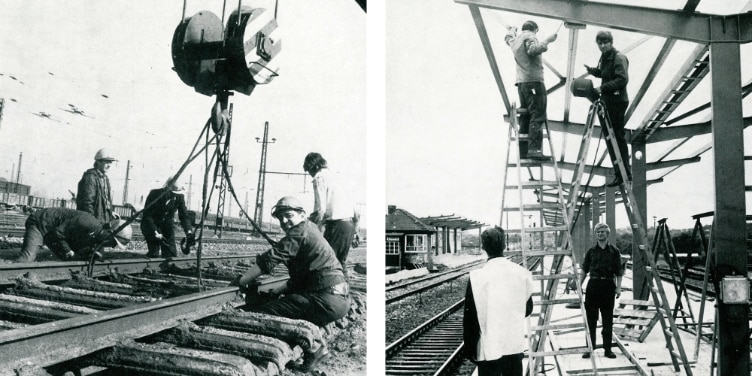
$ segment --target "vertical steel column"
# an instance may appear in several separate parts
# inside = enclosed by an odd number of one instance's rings
[[[263,208],[264,200],[265,178],[267,154],[267,146],[269,143],[268,139],[269,123],[265,122],[263,139],[262,144],[262,149],[257,188],[257,194],[255,207],[254,220],[260,227],[262,226]],[[259,142],[258,137],[255,141]]]
[[[647,194],[645,152],[645,140],[642,136],[637,139],[632,140],[632,154],[631,161],[633,181],[632,184],[632,190],[642,221],[646,226],[647,232]],[[638,238],[640,233],[633,231],[632,264],[633,262],[633,293],[634,299],[647,300],[650,294],[648,287],[647,280],[649,276],[645,268],[647,265],[643,260],[642,253],[646,252],[638,248],[637,244],[640,244],[643,240]],[[638,154],[642,155],[639,159],[634,157]]]
[[[605,191],[605,211],[606,223],[611,230],[609,240],[613,245],[615,242],[616,235],[615,218],[615,194],[617,187],[604,187]]]
[[[729,43],[711,43],[711,72],[712,140],[714,160],[715,214],[714,235],[716,262],[714,266],[715,280],[720,282],[724,276],[732,274],[747,276],[747,258],[745,228],[745,201],[743,124],[742,99],[740,90],[731,88],[741,88],[740,47],[737,42]],[[749,375],[750,361],[748,323],[748,304],[725,304],[721,301],[718,305],[718,318],[719,358],[718,367],[720,376]],[[726,33],[731,39],[737,30],[729,24]]]

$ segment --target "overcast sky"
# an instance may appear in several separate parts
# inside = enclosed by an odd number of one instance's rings
[[[427,2],[388,0],[386,8],[386,193],[386,202],[405,209],[418,216],[455,215],[494,225],[499,223],[508,127],[503,118],[506,112],[468,7],[451,1]],[[689,228],[693,226],[692,215],[714,209],[712,153],[702,154],[702,162],[685,166],[667,176],[662,184],[651,185],[648,189],[648,220],[652,226],[652,217],[668,217],[670,228]],[[505,25],[521,26],[530,17],[506,12],[482,10],[497,60],[511,101],[519,101],[514,85],[515,65],[510,49],[504,44]],[[643,40],[643,35],[613,30],[615,49],[629,48],[630,72],[629,94],[635,95],[665,39],[656,37]],[[665,88],[665,82],[671,78],[695,45],[687,42],[679,41],[627,127],[635,128],[636,121],[642,121]],[[599,27],[589,27],[580,32],[575,74],[585,74],[583,64],[596,66],[600,54],[594,41]],[[562,26],[558,39],[543,57],[565,75],[569,32]],[[709,76],[678,110],[678,114],[704,103],[710,99]],[[563,120],[564,89],[560,89],[548,97],[548,117],[555,120]],[[683,158],[711,141],[710,134],[694,138],[668,159]],[[582,98],[573,98],[570,121],[584,123],[589,103]],[[702,12],[723,14],[741,11],[741,7],[727,2],[717,7],[715,2],[702,2]],[[561,22],[538,17],[533,19],[540,25],[540,38],[555,32]],[[742,84],[752,79],[750,67],[750,45],[742,47]],[[567,161],[573,162],[579,146],[579,135],[567,138]],[[670,143],[666,142],[647,146],[648,163]],[[690,123],[709,121],[709,110],[686,120]],[[622,206],[617,209],[617,227],[628,226]],[[552,87],[559,79],[546,68],[546,87]],[[685,1],[660,2],[666,9],[680,8]],[[592,163],[597,143],[593,141],[588,163]],[[752,144],[746,131],[745,144],[748,155]],[[660,171],[648,173],[648,179],[655,179]],[[597,178],[592,184],[601,186],[605,179]],[[600,153],[606,145],[600,144]]]
[[[114,203],[121,204],[127,161],[132,161],[128,201],[137,203],[178,169],[188,155],[208,116],[215,99],[195,92],[172,71],[171,40],[182,14],[183,1],[83,0],[63,1],[7,0],[0,15],[0,96],[7,100],[0,131],[0,176],[15,180],[10,173],[17,171],[19,153],[23,153],[21,182],[32,186],[32,194],[69,198],[84,170],[92,167],[94,154],[103,146],[113,151],[119,160],[110,171]],[[254,138],[263,136],[264,122],[270,122],[269,137],[277,140],[268,147],[267,171],[302,173],[303,158],[310,151],[320,152],[329,162],[331,169],[345,175],[343,191],[352,192],[354,202],[366,204],[366,15],[354,1],[281,1],[277,14],[283,48],[277,58],[280,68],[279,75],[268,85],[258,86],[250,96],[237,93],[229,99],[234,107],[230,163],[234,168],[233,184],[242,203],[247,193],[251,214],[255,203],[261,148]],[[309,211],[313,205],[311,180],[302,176],[267,175],[264,216],[268,220],[271,207],[281,195],[300,195]],[[200,156],[182,176],[186,190],[192,174],[192,208],[199,206],[204,159]],[[186,12],[187,18],[203,10],[222,16],[222,1],[189,1]],[[70,103],[83,110],[94,119],[65,112]],[[273,12],[274,0],[252,2]],[[54,121],[33,114],[42,112],[50,114]],[[228,2],[227,17],[238,2]],[[237,204],[232,204],[231,214],[237,216]]]

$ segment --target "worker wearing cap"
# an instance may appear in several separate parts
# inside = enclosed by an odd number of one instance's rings
[[[148,247],[147,257],[158,257],[161,249],[161,257],[177,257],[177,249],[175,241],[174,218],[176,211],[181,226],[190,245],[195,242],[195,237],[186,206],[182,188],[174,177],[169,177],[162,188],[151,190],[147,197],[140,226]]]
[[[585,307],[590,338],[594,349],[596,342],[596,328],[599,311],[602,319],[602,333],[605,356],[609,358],[617,357],[611,350],[612,343],[613,313],[616,298],[620,297],[622,276],[624,275],[625,265],[621,258],[620,250],[608,241],[610,229],[606,223],[598,223],[594,228],[597,244],[586,252],[582,265],[581,284],[585,281],[586,275],[590,275],[586,290]],[[591,354],[585,353],[582,358],[589,358]]]
[[[47,208],[38,210],[29,216],[25,224],[26,230],[21,252],[14,262],[33,262],[39,250],[43,245],[48,247],[60,260],[86,259],[102,241],[108,241],[104,246],[124,248],[130,240],[133,231],[129,224],[124,227],[113,236],[113,231],[121,227],[126,221],[117,219],[107,223],[103,223],[90,214],[76,210],[64,208]]]
[[[347,275],[347,260],[352,244],[355,228],[354,220],[355,216],[354,204],[348,198],[347,194],[340,189],[336,176],[328,168],[327,162],[319,153],[311,152],[305,158],[303,168],[313,178],[314,198],[314,209],[308,219],[317,224],[319,228],[324,227],[323,235],[334,251],[337,258],[341,264],[346,277]]]
[[[78,184],[78,189],[76,197],[77,210],[83,211],[89,213],[102,222],[108,222],[114,218],[120,218],[117,214],[113,212],[110,183],[107,174],[113,161],[117,161],[108,150],[103,148],[97,151],[95,158],[94,167],[86,170]]]
[[[520,142],[520,158],[542,159],[546,158],[542,153],[542,128],[547,119],[547,94],[545,85],[542,58],[542,54],[548,50],[548,45],[557,39],[557,34],[552,34],[541,41],[537,40],[538,25],[533,21],[526,21],[522,26],[522,32],[518,36],[515,28],[510,28],[505,36],[505,41],[511,48],[517,65],[516,84],[520,100],[520,107],[527,109],[527,113],[520,113],[520,133],[528,134],[528,143]]]
[[[324,326],[345,316],[350,308],[349,286],[345,279],[341,266],[332,249],[315,224],[307,220],[305,211],[297,198],[287,196],[280,199],[272,209],[272,215],[277,218],[286,235],[275,244],[273,248],[257,256],[255,265],[243,275],[237,277],[231,284],[244,287],[263,274],[270,274],[277,264],[284,263],[287,267],[290,277],[287,283],[271,291],[272,296],[284,294],[281,298],[272,300],[257,306],[245,307],[251,311],[310,321],[317,326]],[[304,369],[311,369],[329,354],[325,343],[317,343],[317,347],[304,355]]]
[[[632,181],[628,147],[625,137],[625,114],[629,104],[629,97],[627,91],[629,62],[626,56],[613,47],[613,35],[608,31],[599,31],[596,36],[596,42],[601,53],[597,68],[585,66],[588,73],[601,79],[601,86],[595,89],[605,105],[618,147],[620,155],[625,167],[627,180]],[[612,187],[620,185],[624,180],[616,166],[616,154],[610,142],[606,144],[615,169],[615,179],[606,185]],[[602,127],[603,131],[607,131],[606,127]]]

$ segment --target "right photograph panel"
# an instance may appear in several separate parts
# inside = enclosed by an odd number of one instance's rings
[[[466,375],[595,374],[606,372],[634,375],[749,371],[748,319],[749,303],[748,265],[752,216],[745,203],[752,184],[744,171],[752,145],[748,131],[752,72],[746,68],[752,55],[752,16],[741,5],[672,0],[656,5],[634,0],[609,3],[550,0],[417,2],[386,0],[385,345],[387,374]]]

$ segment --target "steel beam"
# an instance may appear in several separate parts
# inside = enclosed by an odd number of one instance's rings
[[[714,15],[608,3],[587,1],[545,0],[454,0],[458,3],[473,6],[538,16],[570,22],[601,26],[611,28],[701,43],[737,41],[742,44],[752,41],[752,14],[747,13],[735,15]]]
[[[717,282],[727,275],[736,275],[747,276],[747,252],[746,248],[744,139],[743,131],[741,91],[727,89],[741,87],[740,45],[735,43],[714,43],[709,47],[714,64],[711,69],[711,95],[713,136],[712,145],[714,156],[715,220],[713,225],[714,233],[713,237],[715,254],[714,277]],[[719,357],[718,368],[720,376],[739,375],[748,375],[750,370],[748,304],[724,304],[722,300],[718,305]]]
[[[238,287],[228,287],[220,289],[139,305],[37,325],[25,328],[0,332],[0,362],[3,366],[0,375],[15,375],[14,370],[30,365],[41,367],[53,365],[76,357],[80,357],[111,346],[124,339],[143,337],[176,326],[186,320],[191,321],[221,312],[223,306],[236,298]]]
[[[487,31],[478,7],[470,5],[469,9],[475,23],[483,48],[488,60],[496,83],[499,91],[502,97],[507,114],[511,113],[511,103],[508,97],[495,56]]]

